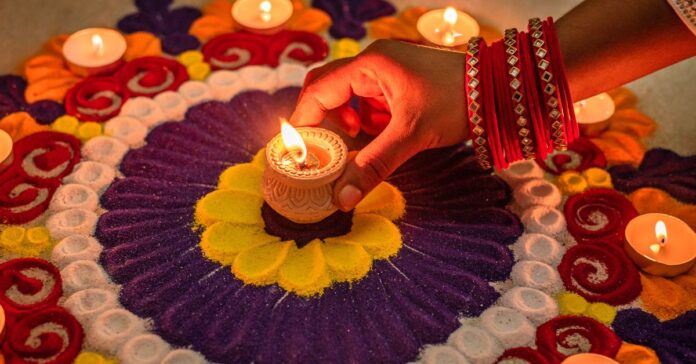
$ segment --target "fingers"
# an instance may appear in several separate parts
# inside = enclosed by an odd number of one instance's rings
[[[335,61],[313,70],[309,73],[295,109],[290,119],[291,124],[298,126],[311,126],[320,124],[326,118],[328,111],[340,107],[349,101],[353,94],[351,86],[352,76],[357,71],[351,57]]]
[[[357,136],[361,129],[361,119],[357,112],[350,106],[350,102],[347,103],[327,113],[327,117],[330,121],[337,125],[348,135],[353,138]]]
[[[388,127],[363,149],[349,162],[343,174],[337,181],[334,187],[334,202],[342,211],[350,211],[373,189],[386,178],[403,163],[422,149],[421,144],[416,142],[415,138],[404,133],[404,128],[398,126],[403,124],[391,123]]]

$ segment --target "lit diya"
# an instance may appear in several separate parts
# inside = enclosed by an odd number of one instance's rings
[[[338,135],[326,129],[304,127],[296,129],[282,119],[281,133],[270,141],[266,148],[267,167],[264,173],[262,183],[262,191],[264,199],[271,208],[283,216],[296,223],[312,223],[320,221],[335,212],[337,208],[333,203],[333,182],[342,174],[347,162],[348,148]]]

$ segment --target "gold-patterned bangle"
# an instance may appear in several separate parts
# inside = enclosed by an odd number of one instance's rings
[[[482,112],[482,97],[480,85],[480,73],[481,69],[479,56],[480,46],[483,40],[480,36],[469,39],[467,51],[465,57],[465,90],[468,114],[468,118],[472,141],[476,157],[481,167],[485,169],[491,169],[491,165],[490,150],[488,146],[484,120]]]
[[[536,70],[541,82],[541,88],[544,99],[544,105],[551,128],[552,141],[556,150],[567,150],[567,141],[562,120],[563,114],[559,106],[558,90],[552,70],[550,58],[545,39],[542,23],[539,18],[532,18],[529,22],[529,30],[532,37],[531,41],[536,64]]]
[[[517,133],[520,139],[523,155],[525,159],[534,159],[535,155],[534,151],[535,149],[532,135],[530,118],[525,103],[523,81],[521,74],[521,70],[516,63],[520,58],[518,43],[517,39],[518,33],[517,29],[513,28],[505,30],[504,44],[507,57],[506,64],[509,83],[511,90],[511,97],[513,109],[516,119]]]

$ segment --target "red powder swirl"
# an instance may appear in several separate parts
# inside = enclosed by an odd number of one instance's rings
[[[189,79],[189,77],[185,67],[175,60],[154,56],[149,56],[135,59],[129,62],[118,71],[115,77],[130,96],[142,96],[153,97],[158,94],[167,91],[173,91],[178,89],[180,85]]]
[[[214,70],[223,69],[234,70],[249,65],[262,65],[268,63],[265,48],[267,44],[266,37],[257,34],[241,33],[237,32],[224,34],[216,37],[207,42],[202,48],[205,61],[209,63]]]
[[[11,260],[0,265],[0,301],[8,317],[8,325],[14,319],[16,319],[28,313],[44,308],[55,306],[62,293],[62,282],[60,274],[57,268],[46,260],[34,258],[21,258]],[[26,274],[28,270],[39,270],[45,272],[51,277],[53,282],[51,287],[45,287],[46,282]],[[24,303],[15,301],[8,292],[10,289],[15,290],[19,293],[25,296],[29,296],[28,300],[33,301],[30,303]],[[31,299],[31,297],[39,294],[46,288],[50,288],[43,298]]]
[[[54,192],[60,185],[59,181],[46,182],[40,186],[28,181],[21,176],[17,176],[5,178],[4,173],[0,178],[0,223],[9,224],[24,224],[38,217],[47,209]]]
[[[70,363],[80,352],[84,335],[82,327],[74,317],[63,308],[55,306],[31,312],[11,325],[11,333],[2,347],[3,352],[6,356],[8,363],[33,363],[38,358],[44,363],[53,364]],[[32,345],[27,344],[34,330],[40,330],[37,340],[32,340]],[[45,324],[52,324],[46,327]]]
[[[272,36],[237,32],[224,34],[213,38],[203,46],[202,51],[205,61],[209,63],[214,70],[221,69],[233,70],[250,65],[267,65],[275,68],[282,62],[293,62],[307,65],[318,62],[326,58],[328,54],[328,46],[322,37],[312,33],[299,31],[283,31]]]
[[[555,175],[559,175],[568,170],[574,170],[580,172],[592,167],[606,168],[607,162],[604,154],[591,140],[584,138],[578,138],[568,146],[568,150],[560,152],[556,152],[545,160],[537,160],[537,163],[548,172]]]
[[[325,40],[321,37],[313,33],[298,31],[285,31],[273,37],[270,41],[268,64],[273,67],[277,67],[280,63],[287,62],[293,62],[308,65],[318,62],[326,58],[328,54],[328,46]]]
[[[624,239],[624,230],[629,221],[638,215],[632,203],[620,193],[612,189],[594,188],[573,196],[567,200],[564,210],[568,230],[578,243],[601,243],[622,244]]]
[[[579,244],[568,250],[557,268],[567,290],[577,293],[589,301],[594,302],[603,302],[613,305],[627,304],[637,298],[642,289],[639,273],[622,248],[616,245],[604,244]]]
[[[42,185],[47,182],[54,181],[60,182],[62,178],[72,172],[74,165],[80,161],[80,141],[72,135],[58,132],[45,131],[32,134],[16,142],[13,149],[14,159],[12,169],[26,179]]]
[[[126,90],[115,78],[109,77],[90,77],[76,84],[67,92],[64,102],[66,113],[75,117],[83,121],[105,121],[118,114],[122,106],[129,96]]]
[[[54,192],[60,184],[62,178],[71,172],[80,159],[80,141],[73,136],[63,133],[46,131],[33,134],[21,139],[14,144],[12,164],[0,174],[0,223],[19,224],[29,222],[43,213],[46,209]]]
[[[503,361],[514,362],[520,362],[532,364],[549,364],[550,362],[542,353],[529,347],[517,347],[508,349],[497,359],[496,363],[499,363]]]
[[[538,327],[536,337],[537,349],[553,362],[561,362],[568,356],[573,354],[587,352],[603,355],[613,358],[621,347],[621,340],[612,330],[592,318],[581,316],[560,316],[550,320]]]

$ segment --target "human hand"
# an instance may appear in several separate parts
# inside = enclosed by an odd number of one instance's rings
[[[361,128],[361,120],[358,114],[349,104],[352,96],[367,98],[383,103],[391,114],[391,119],[385,129],[349,161],[345,171],[334,186],[334,202],[341,210],[348,211],[354,208],[361,199],[403,163],[422,150],[453,145],[464,141],[468,136],[464,88],[464,54],[396,41],[377,40],[356,57],[337,60],[315,69],[309,73],[295,110],[290,120],[292,124],[299,126],[318,125],[326,118],[336,123],[350,136],[356,136]]]

